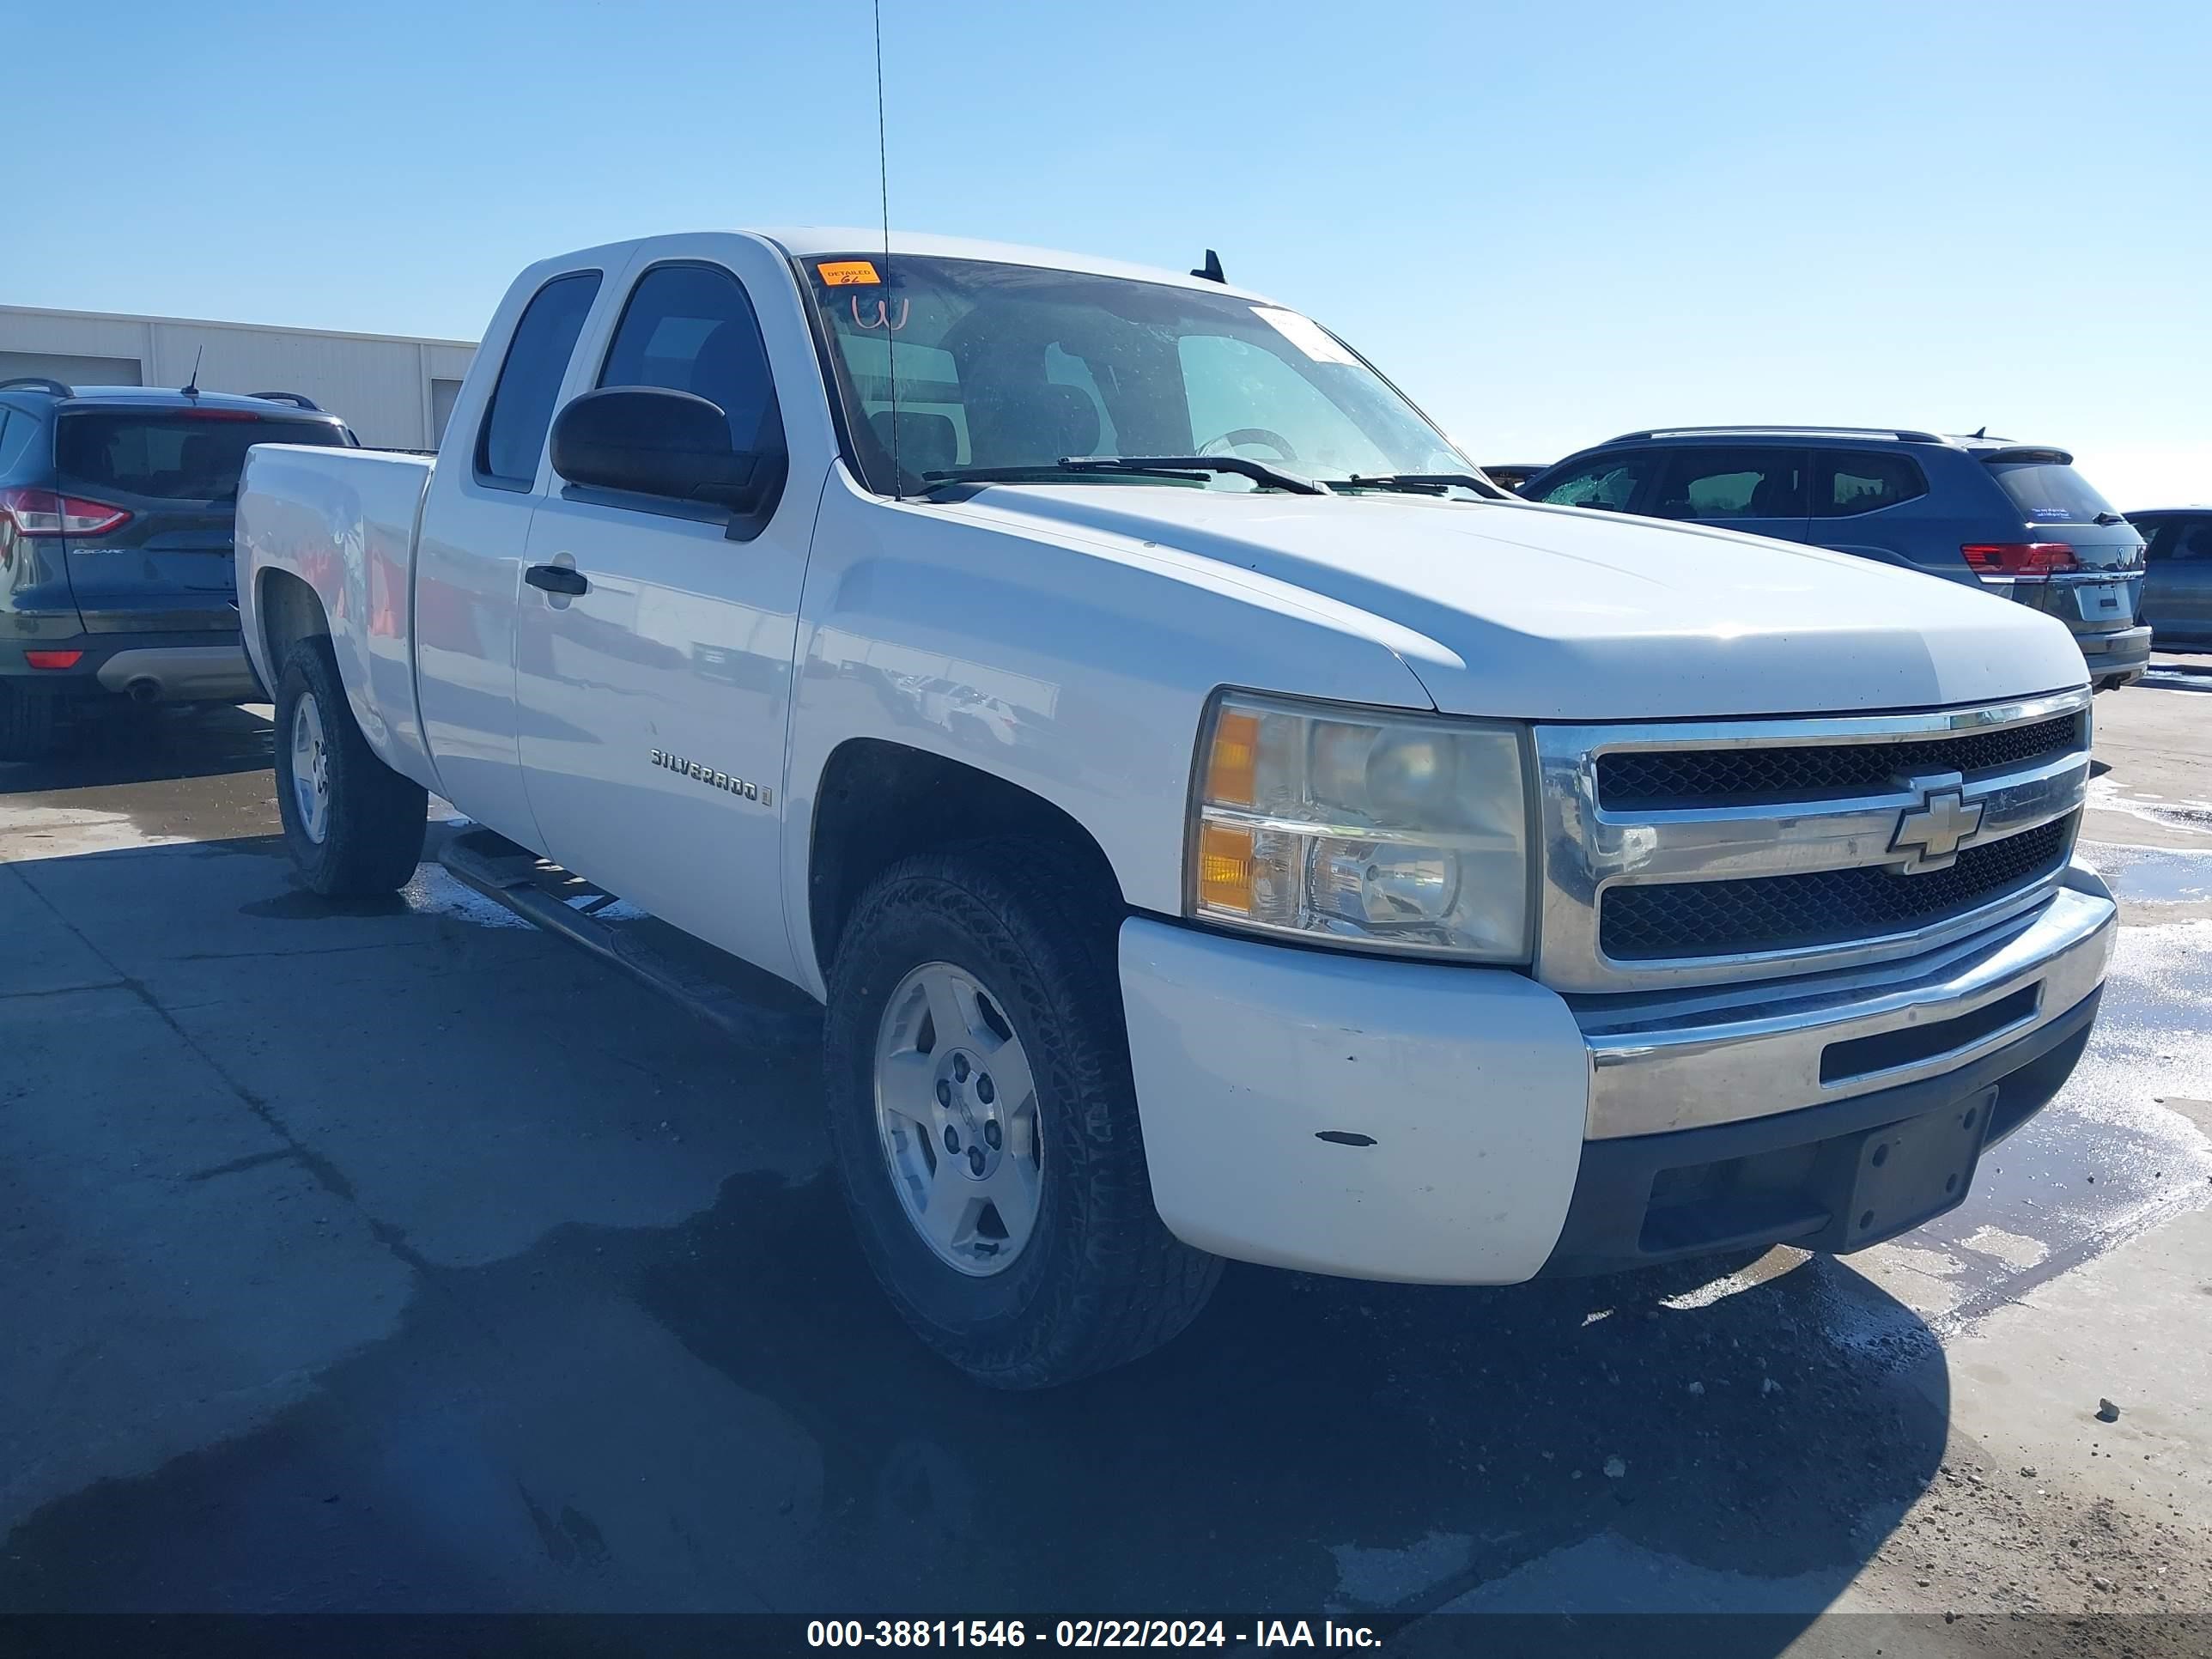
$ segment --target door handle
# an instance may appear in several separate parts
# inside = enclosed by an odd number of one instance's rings
[[[553,564],[537,564],[526,568],[522,578],[526,583],[550,593],[567,595],[581,595],[589,592],[590,584],[582,574],[569,567]]]

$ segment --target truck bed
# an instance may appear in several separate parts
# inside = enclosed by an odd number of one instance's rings
[[[250,451],[240,488],[236,526],[237,588],[245,641],[264,684],[273,691],[284,665],[271,659],[270,621],[284,603],[276,591],[288,578],[303,582],[319,599],[352,712],[371,746],[393,769],[435,789],[423,736],[410,659],[415,620],[410,598],[422,506],[435,463],[429,458],[399,452],[264,444]]]

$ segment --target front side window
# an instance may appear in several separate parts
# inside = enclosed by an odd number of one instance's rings
[[[729,421],[732,447],[741,453],[775,453],[783,448],[782,431],[772,375],[755,313],[744,289],[730,273],[718,267],[680,263],[656,267],[640,279],[624,310],[598,382],[602,386],[650,386],[690,392],[720,406]]]
[[[1761,447],[1733,449],[1685,449],[1671,453],[1659,500],[1652,510],[1656,517],[1700,521],[1722,521],[1742,519],[1801,518],[1806,516],[1808,457],[1801,452]]]
[[[584,271],[554,278],[534,295],[519,321],[477,436],[475,468],[479,481],[505,489],[528,489],[534,483],[556,402],[570,359],[601,283],[599,271]]]
[[[1408,403],[1341,343],[1303,316],[1231,295],[1166,283],[988,262],[879,253],[808,257],[797,268],[823,327],[830,380],[868,486],[882,493],[915,489],[960,468],[1047,468],[1066,458],[1237,456],[1324,481],[1404,473],[1469,473],[1472,465]],[[1255,487],[1243,476],[1206,475],[1203,487],[1242,491]]]
[[[63,489],[77,488],[94,496],[117,494],[174,501],[218,502],[234,500],[248,448],[261,442],[346,447],[349,438],[337,421],[265,416],[238,409],[202,408],[140,412],[119,410],[64,410],[57,421],[55,462]]]
[[[1813,513],[1815,517],[1850,516],[1892,506],[1927,495],[1927,484],[1917,464],[1907,455],[1841,451],[1823,453],[1815,472]]]
[[[1564,476],[1547,484],[1536,499],[1549,504],[1577,506],[1621,512],[1628,512],[1654,471],[1655,454],[1644,451],[1597,458],[1580,465]]]

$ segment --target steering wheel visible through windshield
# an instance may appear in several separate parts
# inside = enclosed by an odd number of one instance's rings
[[[828,340],[833,397],[842,402],[866,486],[880,494],[911,494],[966,472],[1035,471],[1047,483],[1068,458],[1230,457],[1262,465],[1249,472],[1067,473],[1067,477],[1249,490],[1271,467],[1318,481],[1472,472],[1470,463],[1399,393],[1337,339],[1303,316],[1235,295],[1165,283],[999,263],[877,252],[809,257],[796,263]]]

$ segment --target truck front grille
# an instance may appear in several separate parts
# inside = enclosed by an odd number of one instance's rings
[[[2021,915],[2048,898],[2062,880],[2088,789],[2091,696],[2085,688],[2006,702],[1914,712],[1574,725],[1540,723],[1534,728],[1543,846],[1536,976],[1557,990],[1581,994],[1627,994],[1776,979],[1919,957]]]
[[[1947,869],[1910,876],[1884,866],[1863,866],[1764,878],[1614,887],[1602,896],[1600,947],[1607,957],[1623,962],[1793,951],[1899,933],[1959,915],[2055,874],[2066,862],[2076,821],[2071,816],[1993,842],[1967,848]]]
[[[1595,770],[1598,801],[1605,809],[1679,809],[1808,799],[1838,793],[1861,793],[1889,787],[1895,778],[1955,771],[1970,775],[2032,765],[2058,758],[2082,746],[2082,715],[2077,714],[1952,737],[1896,742],[1675,750],[1624,750],[1599,756]]]

